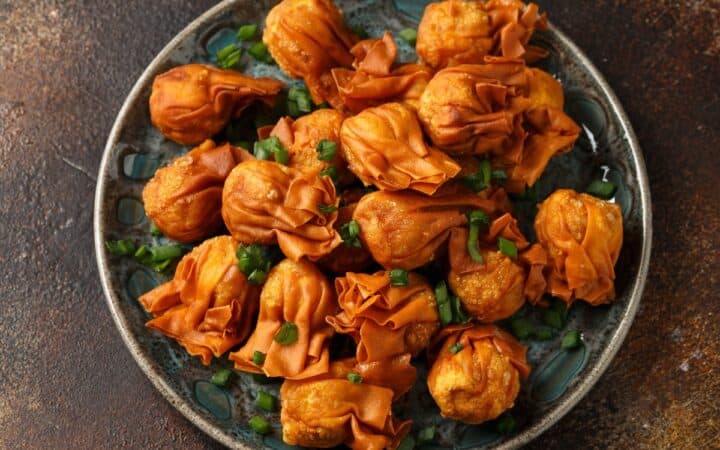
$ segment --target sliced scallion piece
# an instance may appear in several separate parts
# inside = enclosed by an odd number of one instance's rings
[[[486,228],[489,224],[489,218],[486,213],[480,210],[475,210],[468,213],[467,216],[469,224],[469,228],[467,246],[467,250],[473,261],[483,264],[484,260],[479,250],[478,245],[479,234],[481,230]]]
[[[322,161],[328,162],[333,160],[335,157],[337,146],[336,142],[331,140],[323,139],[319,141],[316,147],[317,154],[318,154],[317,158]]]
[[[269,433],[271,429],[270,423],[264,418],[260,416],[254,416],[249,420],[249,424],[254,431],[259,434],[263,435]]]
[[[423,428],[418,432],[417,439],[419,443],[425,443],[432,442],[435,437],[435,426],[429,426]]]
[[[318,208],[322,214],[330,214],[338,210],[338,207],[334,205],[324,205],[320,204],[322,205],[318,205]]]
[[[563,337],[561,344],[562,349],[569,350],[574,349],[580,346],[581,342],[581,336],[579,332],[575,330],[567,332]]]
[[[237,34],[237,39],[241,41],[246,41],[250,40],[254,38],[257,32],[258,26],[257,24],[248,24],[239,27]]]
[[[285,322],[278,330],[275,335],[274,338],[275,341],[280,344],[286,346],[294,344],[297,340],[298,336],[298,326],[291,322]]]
[[[237,249],[236,256],[238,260],[238,267],[245,275],[249,282],[256,284],[262,284],[265,280],[269,272],[272,265],[272,259],[266,247],[258,244],[254,244],[248,245],[240,244]]]
[[[348,382],[349,381],[354,384],[359,384],[362,382],[363,378],[362,376],[355,372],[349,372],[347,375]]]
[[[351,220],[341,226],[339,231],[342,239],[345,246],[350,247],[360,248],[362,245],[359,236],[360,230],[360,226],[356,220]]]
[[[256,400],[256,406],[264,411],[273,412],[276,410],[276,398],[272,395],[267,392],[260,390],[257,395]]]
[[[518,250],[516,245],[513,241],[506,239],[500,236],[497,241],[500,252],[512,259],[517,259],[518,254]]]
[[[271,64],[275,62],[271,56],[267,47],[262,41],[257,41],[248,49],[248,53],[252,56],[257,60],[264,63]]]
[[[212,376],[210,380],[211,383],[217,386],[223,387],[227,385],[232,375],[233,371],[227,368],[223,368],[215,372]]]
[[[459,352],[463,350],[464,346],[462,343],[458,342],[449,347],[449,351],[453,354],[457,354]]]
[[[258,351],[254,351],[252,360],[254,364],[260,366],[264,363],[265,359],[265,353]]]
[[[117,240],[115,241],[105,241],[105,246],[109,253],[116,256],[129,256],[135,254],[136,248],[133,242],[129,240]]]
[[[394,287],[400,287],[409,285],[408,273],[403,269],[392,269],[389,274],[390,281],[390,285]]]
[[[447,287],[445,281],[440,281],[435,288],[435,294],[436,300],[438,307],[438,312],[440,320],[442,326],[445,326],[451,323],[453,319],[452,307],[449,299]]]
[[[319,171],[319,176],[328,176],[335,184],[338,180],[338,175],[336,167],[334,165],[328,167],[320,172]]]
[[[289,155],[277,136],[270,136],[268,138],[255,142],[253,151],[255,158],[263,160],[268,160],[272,154],[275,161],[281,164],[287,164],[289,160]]]
[[[407,28],[398,32],[398,36],[412,47],[415,47],[417,39],[417,30],[412,28]]]
[[[611,199],[615,193],[617,189],[616,185],[610,181],[598,180],[593,180],[586,190],[587,193],[605,200]]]

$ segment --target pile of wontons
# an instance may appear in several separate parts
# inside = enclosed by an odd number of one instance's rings
[[[412,425],[393,416],[391,406],[417,381],[413,358],[428,358],[431,369],[426,383],[443,416],[473,424],[494,419],[511,407],[530,371],[523,345],[492,323],[510,317],[526,303],[543,304],[545,293],[570,303],[580,299],[596,306],[614,300],[614,268],[623,239],[622,217],[618,205],[569,190],[558,190],[541,203],[534,224],[537,241],[531,244],[520,231],[508,194],[520,194],[536,182],[553,156],[570,151],[581,130],[563,111],[563,88],[551,75],[526,65],[545,56],[544,50],[527,45],[534,30],[547,27],[546,15],[518,0],[461,1],[448,0],[428,5],[417,32],[418,63],[397,64],[397,45],[389,32],[376,39],[358,40],[331,0],[283,0],[267,15],[263,39],[275,61],[289,76],[304,80],[314,103],[331,105],[298,118],[282,117],[273,127],[260,129],[258,139],[271,139],[286,152],[259,159],[245,148],[210,140],[256,102],[274,105],[284,90],[283,82],[197,64],[176,67],[156,77],[149,102],[152,121],[169,140],[196,147],[157,172],[142,193],[147,214],[167,237],[183,242],[201,242],[178,265],[173,279],[140,297],[141,304],[154,316],[146,325],[168,335],[205,364],[228,353],[238,370],[286,379],[281,387],[283,438],[287,444],[326,448],[342,444],[359,449],[396,448]],[[285,258],[270,268],[266,278],[243,270],[237,252],[252,245],[278,246]],[[335,359],[329,348],[334,336],[345,334],[356,343],[355,357]],[[417,270],[439,275],[442,286],[437,288]],[[447,321],[448,305],[469,319]],[[499,238],[517,251],[499,250]],[[452,305],[453,293],[463,307]]]

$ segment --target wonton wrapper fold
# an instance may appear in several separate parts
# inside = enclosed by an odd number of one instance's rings
[[[168,138],[178,143],[190,145],[198,144],[220,132],[231,119],[239,116],[242,111],[255,101],[261,101],[268,104],[274,103],[276,96],[284,86],[282,82],[269,78],[252,78],[234,70],[225,70],[206,65],[190,64],[173,68],[155,78],[149,102],[152,123]]]
[[[342,151],[351,171],[367,185],[373,184],[380,189],[393,191],[407,189],[415,190],[429,195],[435,192],[440,186],[458,173],[461,169],[453,160],[442,152],[426,144],[418,121],[413,110],[399,103],[389,103],[378,107],[366,109],[359,114],[344,121],[341,130]]]
[[[365,379],[360,384],[354,384],[347,379],[347,374],[355,370],[355,362],[352,358],[331,363],[329,373],[307,380],[298,381],[286,380],[283,384],[280,391],[282,401],[281,418],[283,433],[283,440],[286,444],[314,448],[330,448],[343,444],[355,450],[370,450],[395,449],[411,429],[411,421],[401,422],[392,415],[393,390],[376,385]]]
[[[337,211],[325,214],[318,208],[323,205],[338,206],[335,188],[329,177],[319,177],[315,174],[303,172],[274,162],[258,160],[244,162],[235,167],[227,178],[223,191],[222,215],[229,232],[239,241],[248,244],[257,243],[265,245],[277,244],[287,257],[296,261],[305,256],[313,260],[329,253],[341,243],[341,238],[333,226],[337,218]]]
[[[144,308],[155,317],[145,325],[174,339],[192,355],[200,357],[204,365],[208,365],[213,356],[218,357],[240,343],[249,335],[258,306],[259,288],[248,282],[237,266],[236,252],[238,243],[229,236],[220,236],[206,241],[182,258],[172,280],[157,287],[138,298]]]
[[[287,259],[282,261],[271,270],[260,294],[260,311],[255,330],[244,346],[236,352],[230,354],[230,360],[234,361],[236,369],[256,373],[263,373],[270,377],[284,377],[290,379],[303,379],[327,373],[329,365],[329,341],[333,333],[332,328],[324,321],[327,315],[335,314],[338,309],[333,288],[322,273],[311,263],[304,259],[297,262]],[[274,336],[285,322],[291,322],[297,326],[297,341],[289,345],[280,344],[274,340]],[[252,362],[255,350],[265,354],[265,361],[260,367]]]

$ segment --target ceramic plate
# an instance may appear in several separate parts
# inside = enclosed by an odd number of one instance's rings
[[[395,407],[398,417],[414,419],[417,428],[434,423],[439,433],[433,448],[516,448],[531,441],[567,413],[597,381],[621,345],[638,308],[648,267],[651,241],[650,197],[643,158],[634,134],[618,100],[589,60],[555,27],[536,34],[532,42],[549,50],[551,55],[539,65],[562,81],[566,96],[566,111],[585,131],[571,153],[554,159],[537,185],[540,200],[561,186],[584,191],[592,179],[607,178],[619,186],[615,199],[623,208],[625,242],[617,266],[617,300],[610,306],[592,308],[578,303],[571,308],[566,328],[583,331],[584,345],[573,351],[560,350],[561,329],[551,340],[528,342],[533,374],[525,384],[512,413],[517,425],[515,433],[500,434],[495,423],[472,427],[442,419],[424,384],[425,367],[419,367],[420,376],[415,388]],[[207,382],[214,371],[231,365],[219,359],[207,368],[171,340],[143,326],[149,318],[137,301],[136,297],[169,278],[157,274],[128,258],[110,257],[104,250],[105,239],[132,239],[137,243],[163,242],[164,238],[151,237],[141,201],[142,187],[158,168],[189,149],[165,139],[149,122],[148,100],[154,76],[178,65],[194,62],[210,63],[215,52],[229,43],[240,24],[261,23],[275,1],[225,0],[193,22],[164,48],[142,75],[125,102],[111,132],[101,164],[95,202],[95,242],[100,275],[110,309],[123,338],[139,365],[158,389],[187,418],[218,441],[232,448],[286,448],[281,439],[279,416],[275,415],[273,433],[263,437],[253,433],[246,422],[255,414],[254,393],[261,388],[278,394],[279,384],[259,385],[250,375],[240,374],[226,391]],[[363,26],[371,36],[380,36],[385,29],[395,32],[408,27],[416,28],[424,2],[368,0],[339,2],[349,24]],[[246,54],[240,62],[241,69],[255,76],[271,76],[291,83],[277,66],[253,62]],[[415,59],[414,49],[398,41],[402,60]],[[527,224],[534,204],[519,207],[520,220]],[[529,315],[543,314],[537,310],[526,310]]]

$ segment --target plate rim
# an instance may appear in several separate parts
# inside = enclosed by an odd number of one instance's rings
[[[195,32],[204,23],[245,0],[223,0],[193,20],[170,40],[145,68],[125,99],[108,136],[98,171],[93,210],[93,227],[95,255],[103,292],[115,324],[127,348],[142,371],[164,398],[178,411],[195,426],[220,443],[230,448],[245,449],[249,447],[228,433],[221,430],[189,406],[185,399],[172,389],[165,380],[156,363],[143,352],[131,331],[127,320],[120,308],[120,300],[110,286],[110,277],[107,257],[104,250],[103,231],[103,201],[106,191],[105,174],[110,163],[110,155],[118,140],[129,110],[138,100],[143,88],[159,67],[188,35]],[[592,80],[599,86],[601,93],[608,101],[612,113],[620,119],[621,129],[630,148],[640,191],[641,227],[643,238],[637,275],[632,283],[627,307],[609,342],[601,352],[595,365],[587,368],[585,374],[562,401],[536,423],[519,434],[493,448],[500,450],[510,450],[528,444],[559,421],[585,397],[607,369],[625,340],[639,307],[648,274],[652,243],[652,206],[648,178],[643,153],[628,117],[616,95],[594,64],[576,44],[551,23],[547,31],[554,33],[556,37],[588,71]]]

